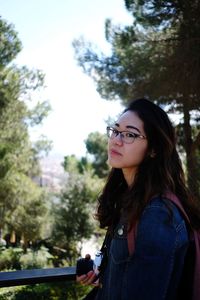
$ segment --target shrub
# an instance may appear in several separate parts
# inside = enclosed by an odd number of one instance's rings
[[[10,248],[12,247],[5,249],[0,251],[0,270],[4,270],[8,269],[12,270],[13,269],[20,269],[20,264],[19,259],[23,252],[22,248]]]
[[[2,289],[0,291],[0,300],[26,300],[28,299],[35,300],[79,300],[83,298],[84,295],[88,292],[90,288],[88,287],[79,285],[73,282],[54,282],[56,283],[48,284],[39,284],[31,286],[15,287],[8,288]]]
[[[51,260],[52,262],[53,257],[48,251],[48,249],[44,247],[41,247],[39,250],[35,251],[28,249],[26,254],[21,255],[21,256],[19,260],[20,265],[22,269],[29,269],[38,268],[51,267],[52,265]]]

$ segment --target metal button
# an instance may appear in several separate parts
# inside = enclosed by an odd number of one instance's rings
[[[118,232],[119,235],[123,235],[124,231],[123,228],[119,228],[117,232]]]

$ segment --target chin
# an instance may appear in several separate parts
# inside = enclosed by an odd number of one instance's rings
[[[109,161],[108,159],[108,164],[113,168],[122,168],[122,165],[118,162],[115,161],[111,159]]]

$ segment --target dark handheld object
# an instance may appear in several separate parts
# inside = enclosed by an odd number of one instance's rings
[[[90,258],[81,258],[77,260],[76,269],[76,274],[79,276],[85,274],[86,274],[90,271],[93,270],[93,260]]]

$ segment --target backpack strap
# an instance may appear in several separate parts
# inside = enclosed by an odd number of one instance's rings
[[[129,255],[130,256],[134,253],[135,247],[136,232],[137,230],[137,224],[135,224],[135,226],[134,224],[128,232],[127,235],[127,241],[128,245]]]
[[[188,216],[183,207],[180,201],[176,195],[169,191],[168,191],[164,193],[163,196],[165,198],[169,200],[175,204],[179,209],[183,215],[185,219],[190,226],[191,227],[190,221]]]

